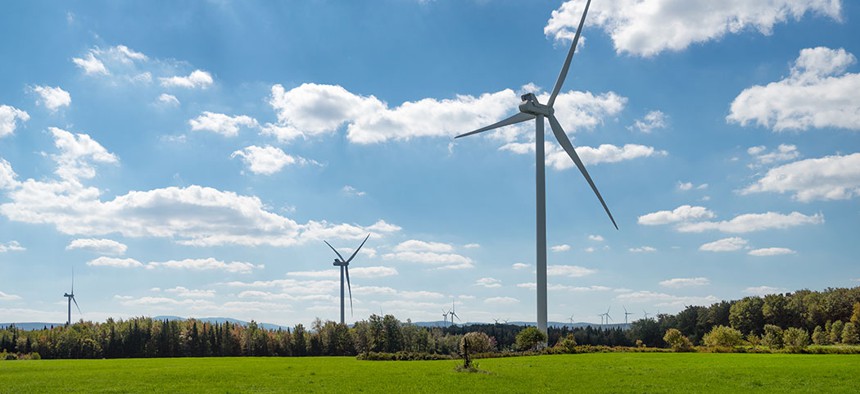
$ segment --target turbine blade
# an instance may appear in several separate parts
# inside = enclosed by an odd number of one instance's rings
[[[73,295],[71,298],[71,299],[74,303],[80,314],[82,314],[82,313],[81,309],[80,309],[78,304],[75,299]]]
[[[488,126],[466,133],[456,136],[455,139],[479,133],[497,128],[506,126],[511,125],[525,121],[534,119],[536,116],[529,114],[520,112],[506,119]]]
[[[349,259],[345,261],[347,264],[356,256],[358,252],[363,246],[369,238],[370,234],[368,234],[364,241],[361,244],[354,252]]]
[[[555,136],[559,143],[571,158],[587,181],[596,195],[615,228],[619,229],[608,207],[586,169],[583,163],[576,152],[571,142],[565,133],[557,119],[554,115],[550,115],[549,118],[551,128]]]
[[[557,80],[551,95],[546,106],[553,107],[556,98],[560,91],[568,73],[572,58],[575,52],[584,24],[591,0],[588,0],[583,13],[573,41]]]
[[[341,261],[345,261],[344,259],[336,249],[331,246],[328,242],[324,240],[324,241],[337,255],[341,260]]]
[[[350,303],[351,312],[351,316],[353,316],[353,303],[351,293],[351,286],[349,276],[348,265],[347,265],[343,267],[345,270],[347,283],[349,291]]]

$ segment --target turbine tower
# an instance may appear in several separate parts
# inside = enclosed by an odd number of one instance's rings
[[[456,313],[455,310],[455,305],[453,300],[452,302],[452,309],[449,313],[451,314],[451,325],[455,325],[454,321],[454,317],[458,318],[457,319],[457,320],[462,321]]]
[[[68,306],[68,313],[67,326],[71,324],[71,305],[73,301],[80,314],[82,313],[76,300],[74,294],[74,271],[72,274],[72,278],[71,293],[64,293],[64,297],[67,298]]]
[[[333,265],[340,267],[340,323],[345,325],[344,280],[344,274],[346,277],[346,283],[349,290],[350,306],[351,312],[352,314],[353,309],[350,283],[348,269],[349,264],[354,258],[370,236],[370,233],[361,244],[352,254],[349,259],[344,259],[337,250],[326,241],[324,241],[336,254],[339,257],[334,260]]]
[[[550,97],[546,105],[539,103],[534,93],[529,93],[521,96],[522,102],[519,106],[519,113],[497,123],[454,137],[459,138],[530,120],[536,120],[535,148],[536,156],[536,267],[537,321],[538,329],[545,334],[547,333],[547,271],[545,169],[544,118],[548,119],[553,133],[561,146],[574,162],[596,195],[616,229],[619,229],[606,204],[565,132],[555,116],[553,107],[567,75],[585,20],[591,0],[588,0],[573,41]]]
[[[625,318],[625,325],[628,324],[628,315],[632,315],[635,313],[631,313],[626,310],[626,306],[623,306]]]

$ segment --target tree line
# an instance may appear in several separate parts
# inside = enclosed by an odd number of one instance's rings
[[[253,321],[246,325],[227,322],[220,323],[196,320],[156,320],[146,317],[119,320],[109,319],[103,323],[84,322],[30,331],[10,327],[0,330],[0,352],[10,354],[37,354],[42,358],[203,357],[218,356],[353,356],[364,353],[395,353],[402,352],[456,356],[460,350],[461,339],[468,333],[479,333],[488,337],[487,351],[518,351],[517,336],[525,327],[511,324],[477,324],[442,327],[424,327],[400,321],[391,315],[373,315],[350,326],[317,319],[309,327],[299,324],[289,329],[266,329]],[[693,344],[704,344],[715,327],[728,327],[754,341],[775,337],[777,330],[795,329],[804,332],[817,344],[854,343],[860,323],[860,287],[828,289],[822,292],[806,290],[789,293],[747,297],[740,300],[719,302],[708,306],[689,306],[677,314],[659,314],[654,318],[634,320],[629,329],[596,327],[549,327],[546,340],[549,346],[565,341],[581,345],[671,347],[665,336],[669,330],[675,330]]]

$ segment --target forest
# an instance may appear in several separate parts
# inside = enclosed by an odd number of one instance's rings
[[[517,348],[517,335],[526,327],[509,324],[473,324],[443,327],[424,327],[400,321],[391,315],[374,315],[351,326],[316,319],[309,328],[299,324],[290,329],[268,330],[253,321],[246,325],[227,322],[215,323],[194,320],[156,320],[146,317],[118,320],[110,319],[102,323],[80,321],[68,326],[58,326],[28,331],[11,326],[0,330],[0,353],[13,357],[61,359],[88,358],[196,357],[225,356],[353,356],[364,353],[393,353],[404,352],[430,355],[457,356],[463,336],[469,333],[484,333],[490,345],[484,351],[499,352],[522,350]],[[729,327],[752,343],[757,343],[777,330],[793,330],[804,333],[816,344],[858,344],[860,323],[860,287],[848,288],[829,288],[823,291],[802,290],[790,293],[746,297],[740,300],[724,301],[707,306],[689,306],[677,314],[660,314],[653,318],[635,320],[628,329],[593,327],[549,327],[547,342],[550,347],[572,337],[578,345],[666,348],[674,345],[666,342],[667,332],[675,329],[693,345],[703,345],[709,332]]]

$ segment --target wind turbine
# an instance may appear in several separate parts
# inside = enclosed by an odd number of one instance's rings
[[[64,293],[64,297],[68,298],[67,299],[68,305],[68,319],[66,324],[67,326],[71,324],[71,305],[73,301],[80,314],[82,313],[76,300],[74,294],[74,271],[72,274],[72,278],[71,293]]]
[[[625,326],[628,322],[628,315],[632,315],[635,313],[631,313],[626,310],[626,306],[623,306],[625,313],[624,311],[625,319]]]
[[[648,312],[643,309],[644,320],[645,319],[647,320],[648,318],[648,314],[649,316]]]
[[[606,318],[605,320],[605,324],[609,324],[609,321],[612,320],[611,315],[610,317],[609,312],[611,308],[611,305],[604,314],[600,314]]]
[[[456,313],[455,310],[455,305],[453,300],[452,303],[452,310],[450,311],[451,317],[451,324],[454,325],[455,325],[454,321],[454,317],[458,318],[457,319],[457,320],[462,321]]]
[[[564,130],[555,116],[553,107],[567,75],[585,20],[591,0],[588,0],[573,41],[550,97],[546,105],[539,103],[534,93],[529,93],[521,96],[522,102],[519,106],[520,112],[506,119],[493,124],[455,137],[459,138],[530,120],[536,120],[535,148],[536,158],[536,262],[537,324],[540,331],[547,334],[547,268],[545,170],[544,118],[548,118],[553,133],[561,146],[574,162],[596,195],[616,229],[619,229],[611,213]]]
[[[333,265],[340,267],[340,320],[341,324],[345,324],[344,286],[344,273],[346,276],[346,281],[349,292],[351,313],[352,315],[353,308],[350,283],[348,269],[349,264],[354,258],[358,252],[368,239],[370,235],[369,233],[361,244],[352,254],[349,259],[344,259],[339,252],[326,241],[324,241],[336,254],[338,258],[334,260]]]
[[[443,322],[446,326],[447,324],[447,318],[449,314],[450,311],[445,311],[443,308],[442,310]]]
[[[569,317],[570,324],[573,325],[574,323],[574,314],[570,314],[572,315]]]

